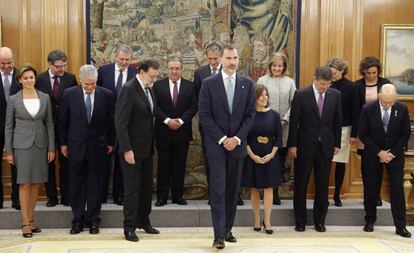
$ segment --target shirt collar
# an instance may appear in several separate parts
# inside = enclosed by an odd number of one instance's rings
[[[216,71],[220,70],[221,68],[221,64],[220,64],[216,67]],[[213,71],[214,69],[214,67],[213,69],[211,65],[208,66],[210,66],[210,70]]]
[[[178,85],[180,84],[181,80],[181,78],[176,81]],[[170,78],[169,80],[169,83],[172,84],[173,84],[173,82]]]
[[[228,75],[227,75],[222,69],[221,73],[223,77],[223,80],[225,80],[230,76]],[[231,76],[233,79],[234,81],[236,77],[236,72],[234,72]]]
[[[12,76],[13,76],[14,70],[13,68],[12,71],[8,74]],[[4,76],[5,76],[5,73],[4,72],[0,70],[1,75]]]
[[[316,88],[315,83],[312,84],[312,85],[314,93],[316,94],[314,95],[319,95],[320,93]],[[323,97],[325,95],[326,91],[322,93]]]
[[[120,70],[120,69],[116,63],[114,64],[115,66],[115,72],[121,71]],[[126,69],[122,71],[123,73]]]
[[[94,94],[96,90],[96,88],[92,91],[93,92],[89,94],[93,95],[94,95]],[[82,88],[83,94],[86,95],[87,94],[85,90]]]

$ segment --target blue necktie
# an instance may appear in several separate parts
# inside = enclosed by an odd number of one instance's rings
[[[7,102],[9,98],[10,93],[10,89],[11,85],[9,79],[8,75],[9,76],[10,74],[9,73],[5,73],[4,76],[4,90],[6,101]]]
[[[87,97],[85,103],[86,112],[87,116],[88,123],[90,123],[91,119],[92,107],[91,97],[91,93],[87,93]]]
[[[233,85],[232,78],[230,75],[228,78],[227,76],[226,87],[227,99],[230,113],[232,113],[232,109],[234,94],[234,89]]]
[[[387,132],[389,121],[390,117],[389,113],[389,109],[384,109],[383,123],[384,131]]]
[[[118,77],[115,89],[116,89],[116,94],[120,94],[119,93],[122,87],[123,76],[123,72],[124,71],[120,70],[120,73]]]

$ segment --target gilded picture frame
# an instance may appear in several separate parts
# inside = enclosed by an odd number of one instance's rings
[[[399,99],[404,100],[414,100],[414,24],[383,24],[381,28],[381,59],[383,66],[382,75],[393,83],[396,87],[399,94]]]

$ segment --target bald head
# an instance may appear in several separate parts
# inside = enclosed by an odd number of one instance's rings
[[[0,70],[3,72],[8,74],[11,73],[14,67],[14,58],[13,53],[11,49],[7,47],[0,47]]]
[[[397,98],[397,92],[395,86],[392,84],[384,84],[381,88],[379,94],[379,99],[382,106],[386,109],[390,108],[393,105]]]

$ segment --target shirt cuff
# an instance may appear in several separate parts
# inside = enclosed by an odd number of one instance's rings
[[[228,136],[223,136],[218,142],[219,145],[221,145],[227,137]]]
[[[168,125],[168,123],[170,120],[170,118],[168,117],[164,120],[164,124]]]
[[[179,121],[182,126],[184,123],[184,121],[182,119],[178,118]]]
[[[236,136],[233,137],[238,141],[238,145],[241,145],[241,140]]]

